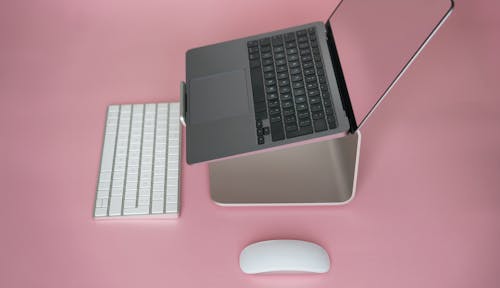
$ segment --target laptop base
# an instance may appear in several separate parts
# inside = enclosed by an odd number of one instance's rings
[[[355,194],[361,135],[359,131],[344,137],[320,142],[311,143],[279,150],[213,162],[209,163],[210,187],[211,198],[215,203],[226,206],[281,205],[338,205],[345,204],[351,201]]]

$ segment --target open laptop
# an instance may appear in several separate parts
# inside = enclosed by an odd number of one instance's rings
[[[232,156],[326,136],[340,137],[357,130],[448,16],[453,7],[453,0],[379,0],[375,1],[345,0],[337,5],[326,22],[317,22],[189,50],[186,55],[186,83],[184,99],[184,120],[186,124],[187,162],[191,164]],[[368,59],[360,59],[373,67],[351,68],[357,65],[349,65],[348,71],[344,71],[345,62],[356,63],[356,55],[348,52],[338,36],[361,30],[375,38],[379,34],[394,33],[395,46],[404,53],[394,61],[385,62],[376,54]],[[387,9],[397,11],[381,19],[378,26],[367,23],[352,26],[346,19],[367,18]],[[350,85],[356,80],[363,79],[364,70],[380,69],[381,79],[369,79],[366,85]],[[383,27],[393,27],[395,22],[402,27],[385,31]],[[375,45],[374,50],[387,48]],[[392,73],[381,73],[386,70],[396,71]],[[365,90],[354,88],[364,86]],[[408,32],[416,37],[408,37]]]

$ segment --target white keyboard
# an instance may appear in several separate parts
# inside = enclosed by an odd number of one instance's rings
[[[99,218],[148,215],[165,216],[178,216],[179,211],[180,145],[180,112],[179,103],[161,103],[153,104],[111,105],[108,108],[100,170],[95,203],[94,217]]]

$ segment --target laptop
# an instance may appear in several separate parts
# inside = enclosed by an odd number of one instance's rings
[[[186,52],[186,81],[183,98],[186,135],[187,162],[191,164],[214,160],[277,147],[321,137],[340,137],[356,132],[451,12],[454,1],[446,0],[379,0],[375,1],[345,0],[332,9],[331,16],[324,22],[316,22],[244,38],[192,49]],[[350,35],[357,29],[371,35],[375,33],[387,34],[395,33],[396,46],[403,51],[397,61],[384,62],[375,54],[364,60],[375,67],[353,69],[356,55],[346,50],[339,35]],[[352,85],[356,78],[371,68],[381,71],[389,70],[394,71],[380,77],[380,84],[372,85],[375,80],[370,78],[367,85]],[[378,27],[369,23],[359,24],[369,16],[377,15],[378,10],[396,11],[384,19]],[[402,22],[396,31],[385,31],[389,20]],[[373,87],[372,91],[355,90],[358,86]],[[347,71],[343,71],[345,62],[351,62]],[[371,48],[364,49],[376,54],[378,48]],[[353,24],[346,20],[359,19]],[[410,33],[416,37],[407,37]],[[344,28],[337,31],[336,27]]]

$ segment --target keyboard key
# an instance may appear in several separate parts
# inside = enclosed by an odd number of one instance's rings
[[[319,97],[310,97],[309,99],[309,103],[312,105],[313,104],[321,103],[321,98]]]
[[[299,126],[303,127],[306,126],[310,126],[311,124],[311,120],[309,118],[305,118],[307,119],[299,120]]]
[[[311,111],[314,112],[322,111],[323,109],[322,105],[320,104],[313,104],[315,105],[311,105]]]
[[[286,93],[284,94],[280,94],[280,98],[282,101],[291,100],[292,98],[291,94],[290,93]]]
[[[263,65],[270,65],[274,64],[274,60],[272,59],[263,59],[262,62]]]
[[[286,109],[283,110],[283,114],[286,118],[286,116],[295,115],[295,111],[293,107]]]
[[[297,96],[299,97],[295,97],[295,103],[297,104],[304,103],[306,101],[306,97],[304,96]]]
[[[313,121],[314,125],[314,130],[317,132],[323,131],[328,129],[327,123],[325,119],[318,119]]]
[[[267,110],[265,102],[258,102],[254,104],[254,108],[256,112],[260,112],[265,111]]]
[[[271,137],[273,142],[281,140],[283,140],[285,137],[282,124],[281,121],[279,122],[271,122],[270,131],[271,129]]]
[[[309,120],[310,113],[309,115],[309,111],[303,111],[298,113],[299,119],[303,119],[308,118]]]
[[[258,46],[258,41],[254,40],[255,41],[248,41],[247,43],[247,47],[253,47]]]
[[[286,125],[286,130],[287,132],[294,131],[298,130],[298,128],[296,124],[292,124],[290,125]]]
[[[297,54],[293,54],[288,56],[288,59],[289,63],[291,61],[297,61],[299,58]]]
[[[260,54],[258,53],[251,53],[253,54],[249,54],[249,59],[252,60],[260,59]]]
[[[260,145],[264,144],[265,140],[264,142],[264,137],[262,136],[258,136],[258,144]]]
[[[288,86],[289,84],[290,83],[288,79],[282,79],[284,80],[279,80],[279,85],[280,87],[284,86]]]
[[[286,116],[285,119],[285,123],[287,124],[292,123],[296,123],[296,120],[295,115],[289,115],[291,116]]]
[[[259,52],[259,47],[249,47],[248,50],[249,53],[252,53]]]
[[[259,102],[260,99],[265,99],[264,89],[264,85],[262,77],[262,71],[259,66],[258,68],[251,68],[250,70],[252,87],[253,97],[255,102]],[[258,114],[258,117],[264,117],[259,119],[263,119],[267,118],[267,113],[262,113],[262,112]],[[257,116],[257,112],[256,115]]]
[[[294,82],[301,81],[303,79],[301,74],[296,74],[291,76],[291,80]]]
[[[282,94],[287,94],[291,92],[291,88],[288,86],[283,86],[285,87],[280,87],[279,91],[281,95]]]
[[[267,99],[269,100],[273,100],[278,99],[278,94],[276,93],[271,93],[267,94]]]
[[[265,80],[266,87],[267,86],[274,86],[276,84],[276,80],[274,79],[267,79],[269,80]]]
[[[313,120],[323,119],[324,117],[324,115],[322,111],[316,111],[318,112],[313,112],[312,115]]]
[[[307,35],[307,31],[305,30],[300,30],[296,32],[297,36],[306,36]]]
[[[271,122],[281,122],[281,115],[273,115],[275,116],[271,116],[270,121]]]
[[[271,108],[270,110],[269,108],[269,113],[271,116],[276,115],[280,115],[281,113],[281,109],[279,108]]]
[[[300,128],[299,133],[300,136],[307,135],[307,134],[311,134],[313,133],[313,129],[312,126],[308,125],[310,126],[305,126]]]
[[[301,81],[299,82],[293,82],[292,87],[295,89],[304,87],[304,83]]]
[[[270,38],[268,37],[261,39],[259,42],[261,46],[268,45],[270,44]]]

